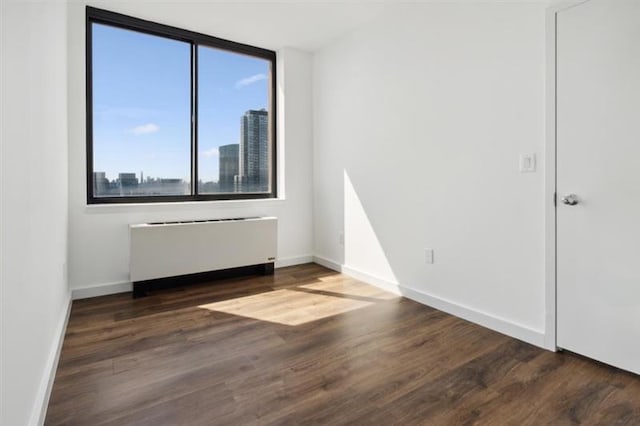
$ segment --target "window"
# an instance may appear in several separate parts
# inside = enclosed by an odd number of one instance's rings
[[[231,199],[272,198],[276,197],[275,52],[146,21],[87,6],[87,203],[119,203],[197,201]]]

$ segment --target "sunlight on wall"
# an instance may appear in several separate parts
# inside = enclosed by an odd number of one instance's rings
[[[383,248],[369,219],[367,214],[346,170],[344,174],[344,262],[347,267],[363,271],[378,278],[394,284],[399,283],[390,265]]]

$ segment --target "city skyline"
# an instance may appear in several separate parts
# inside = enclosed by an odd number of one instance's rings
[[[198,178],[198,194],[215,193],[265,192],[269,190],[269,133],[268,112],[264,109],[246,111],[240,119],[240,143],[223,145],[219,147],[219,158],[218,179],[214,181],[206,181]],[[147,175],[145,180],[145,170],[140,170],[139,179],[136,171],[119,171],[116,178],[109,179],[105,171],[93,171],[93,191],[96,196],[133,196],[156,195],[187,195],[191,193],[191,183],[189,179],[162,177]]]

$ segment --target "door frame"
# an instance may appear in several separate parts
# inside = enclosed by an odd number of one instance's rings
[[[556,200],[557,194],[557,64],[557,17],[559,13],[592,0],[565,0],[548,7],[546,13],[545,49],[546,53],[545,83],[545,182],[544,186],[545,202],[545,329],[544,347],[552,351],[557,351],[561,349],[557,345],[557,204]]]

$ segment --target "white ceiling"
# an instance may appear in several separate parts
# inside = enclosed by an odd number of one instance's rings
[[[218,37],[271,49],[290,47],[312,51],[322,46],[331,40],[379,16],[388,5],[382,2],[374,3],[339,1],[237,1],[233,2],[210,0],[190,1],[130,0],[128,1],[88,1],[88,5],[113,11]]]
[[[254,0],[250,1],[186,0],[163,0],[93,1],[89,0],[89,5],[110,10],[231,40],[275,50],[284,47],[292,47],[304,50],[313,51],[335,39],[390,11],[398,5],[440,3],[463,3],[467,4],[490,3],[548,3],[562,0],[363,0]]]

